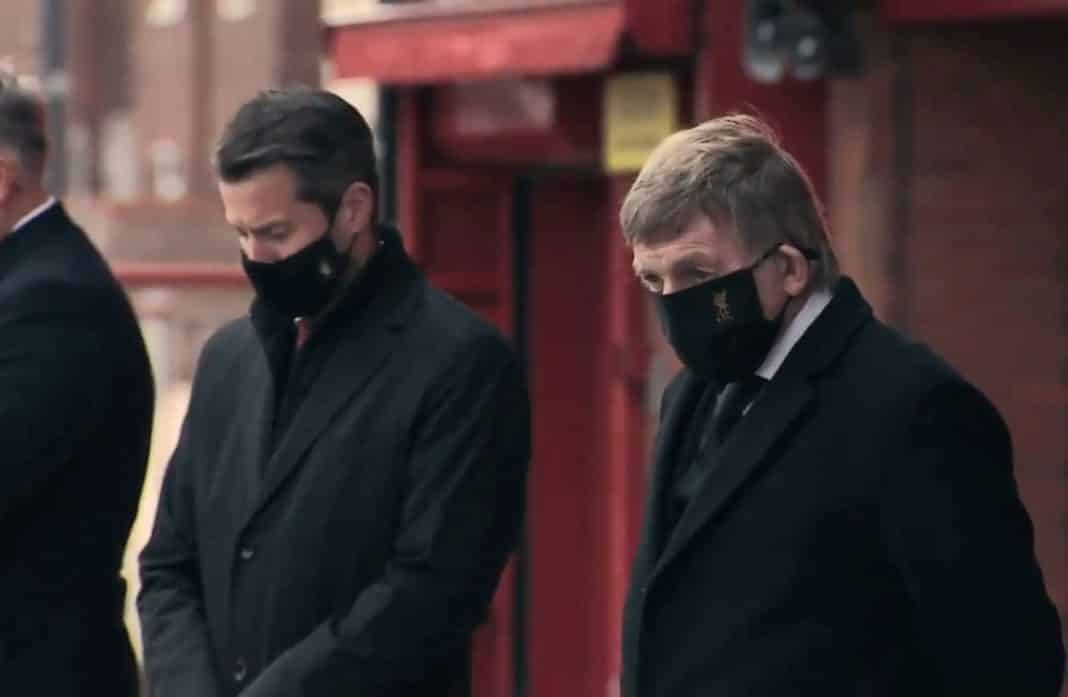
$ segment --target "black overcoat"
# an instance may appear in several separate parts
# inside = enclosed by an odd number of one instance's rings
[[[210,339],[202,353],[182,434],[166,475],[154,532],[141,557],[143,589],[138,600],[145,638],[147,675],[153,694],[161,697],[268,696],[466,695],[470,634],[484,616],[506,557],[517,541],[524,505],[524,483],[530,448],[528,399],[517,358],[502,336],[465,306],[429,284],[404,253],[392,232],[366,273],[375,275],[373,295],[332,325],[315,350],[329,352],[314,379],[288,389],[305,390],[281,431],[271,436],[278,386],[259,333],[249,317],[231,323]]]
[[[59,697],[89,695],[131,697],[137,693],[137,670],[123,620],[125,584],[120,575],[123,551],[136,512],[148,456],[154,397],[150,365],[137,322],[126,296],[92,243],[57,203],[0,241],[0,694]]]
[[[664,513],[677,453],[701,387],[692,374],[684,371],[665,392],[647,516],[624,617],[623,694],[627,697],[765,697],[1018,695],[1056,697],[1061,682],[1064,656],[1057,613],[1046,592],[1033,550],[1032,527],[1014,483],[1010,439],[1005,424],[988,400],[927,349],[908,341],[876,320],[854,284],[843,278],[828,306],[808,329],[726,441],[711,457],[702,487],[674,529],[665,530]]]

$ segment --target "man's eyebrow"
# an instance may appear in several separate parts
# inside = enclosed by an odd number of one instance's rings
[[[669,273],[676,272],[680,269],[686,267],[700,267],[712,272],[717,272],[721,270],[722,264],[718,261],[710,256],[705,252],[699,250],[695,250],[690,252],[685,253],[670,263],[665,272]],[[639,276],[650,271],[636,261],[632,263],[632,268],[635,274]]]
[[[669,267],[669,271],[675,271],[683,267],[699,267],[704,268],[710,271],[718,271],[722,265],[716,260],[704,252],[695,250],[684,254],[673,261]]]
[[[284,219],[274,219],[253,227],[249,227],[248,230],[252,235],[264,234],[274,228],[289,226],[289,221]]]

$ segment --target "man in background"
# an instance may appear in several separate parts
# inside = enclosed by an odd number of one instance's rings
[[[146,350],[130,303],[98,252],[57,201],[44,191],[42,180],[46,157],[45,125],[39,101],[9,81],[0,83],[0,693],[14,695],[134,697],[138,687],[137,669],[123,621],[125,585],[119,574],[123,551],[137,507],[148,454],[153,406],[153,386]]]

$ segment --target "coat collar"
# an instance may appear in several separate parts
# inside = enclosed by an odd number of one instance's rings
[[[389,291],[389,287],[417,275],[418,271],[404,249],[399,232],[391,226],[381,224],[376,230],[382,243],[369,260],[365,269],[349,284],[339,302],[322,320],[317,322],[316,334],[321,335],[344,330],[376,296]],[[280,339],[291,341],[294,334],[294,319],[272,309],[257,297],[252,303],[249,315],[261,343],[269,354],[273,349],[273,344]]]
[[[653,476],[643,526],[643,542],[638,551],[636,567],[652,566],[660,555],[666,540],[667,532],[664,519],[672,475],[681,445],[685,438],[689,421],[708,383],[696,376],[692,371],[684,370],[667,389],[663,403],[661,418],[653,454]]]
[[[12,235],[49,211],[49,209],[58,204],[58,200],[53,196],[47,196],[45,200],[16,222],[8,234]]]
[[[49,243],[53,236],[50,232],[69,229],[75,225],[68,216],[61,202],[50,198],[45,205],[40,206],[31,214],[26,216],[7,234],[0,238],[0,263],[17,258],[24,253],[32,253],[31,251]]]
[[[267,360],[261,360],[253,389],[261,413],[254,422],[258,430],[257,453],[250,461],[249,485],[255,487],[245,524],[266,506],[296,470],[313,444],[357,391],[379,372],[422,297],[423,277],[404,251],[398,234],[390,230],[384,238],[383,248],[368,267],[362,280],[350,289],[345,299],[320,328],[319,342],[334,344],[310,390],[301,402],[288,428],[278,436],[277,446],[268,455],[266,435],[272,426],[274,407],[274,381]],[[261,313],[258,331],[262,343],[270,331],[277,331],[276,317]]]
[[[651,574],[654,578],[682,551],[698,531],[713,521],[741,491],[744,485],[760,468],[775,445],[789,434],[816,399],[814,381],[832,366],[850,344],[854,335],[872,316],[870,308],[851,279],[843,277],[838,283],[831,302],[814,322],[787,357],[773,380],[716,454],[717,463],[668,538],[662,552],[652,564]],[[649,532],[654,535],[650,541],[656,543],[662,534],[658,529],[677,445],[687,426],[686,422],[702,383],[687,372],[680,380],[679,396],[672,405],[666,405],[661,441],[656,453],[655,469],[657,476],[650,508]]]

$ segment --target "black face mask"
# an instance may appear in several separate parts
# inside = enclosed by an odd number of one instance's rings
[[[349,264],[350,253],[339,251],[331,239],[328,231],[323,236],[292,255],[276,262],[258,262],[250,260],[242,252],[242,265],[260,299],[270,308],[292,318],[314,316],[321,312],[335,295],[342,277]]]
[[[656,305],[664,334],[683,362],[699,376],[723,385],[753,374],[768,353],[781,327],[786,304],[776,318],[769,320],[764,316],[753,274],[754,270],[780,248],[777,244],[748,267],[669,295],[656,295]]]

